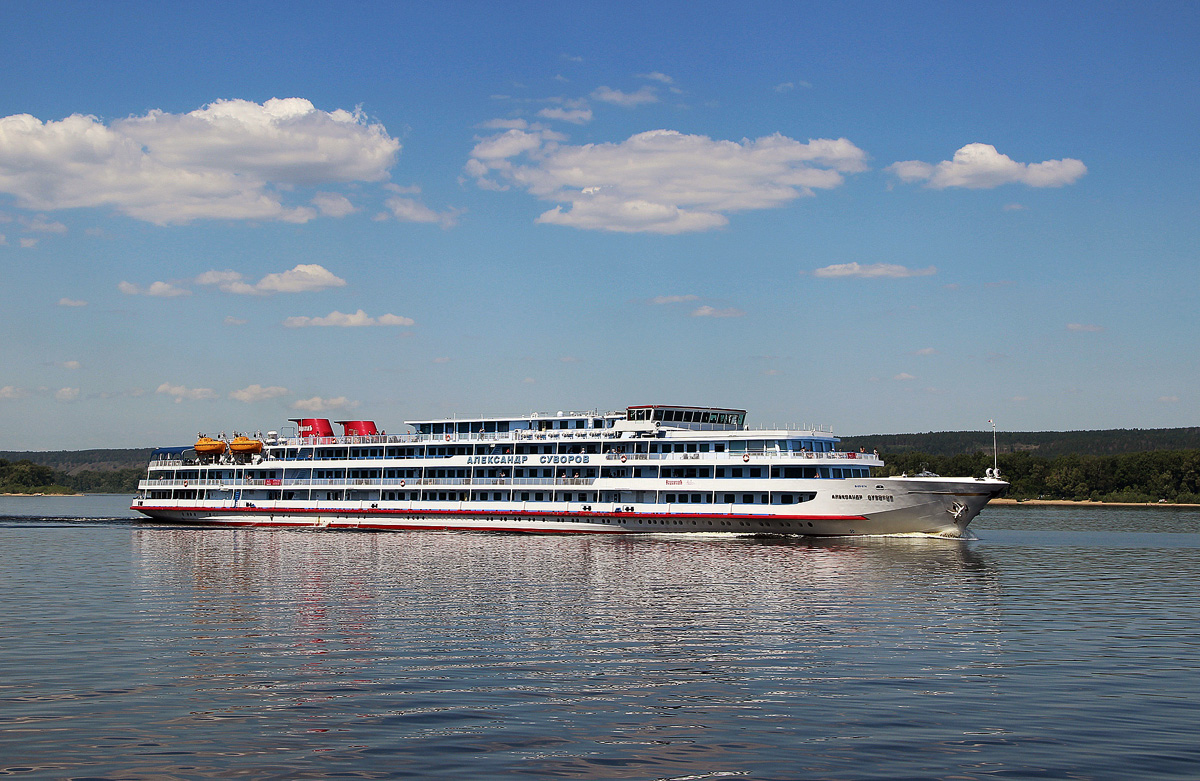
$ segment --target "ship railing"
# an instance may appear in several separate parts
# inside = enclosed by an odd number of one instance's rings
[[[723,452],[646,453],[610,452],[603,454],[606,461],[666,460],[735,459],[743,459],[746,455],[753,459],[792,460],[854,460],[870,462],[875,466],[882,463],[877,454],[873,453],[846,451],[826,451],[822,452],[804,451],[749,450],[727,450]]]
[[[537,485],[553,485],[590,486],[596,482],[596,478],[571,478],[563,477],[551,478],[547,477],[539,478],[493,478],[477,477],[475,478],[423,478],[406,481],[407,485],[425,486],[429,485],[438,486],[444,485],[451,486],[506,486]],[[399,485],[397,482],[389,485]]]
[[[177,480],[155,479],[139,481],[138,489],[173,488],[216,488],[225,489],[253,487],[303,487],[314,486],[402,488],[412,486],[501,486],[546,485],[585,486],[593,485],[598,478],[574,477],[536,477],[526,478],[476,477],[472,478],[338,478],[320,479],[298,478],[276,479]]]
[[[826,451],[822,452],[804,451],[747,451],[730,451],[725,454],[728,458],[740,458],[745,455],[759,459],[763,458],[797,460],[853,460],[869,462],[873,465],[883,464],[877,454],[871,453],[847,451]]]

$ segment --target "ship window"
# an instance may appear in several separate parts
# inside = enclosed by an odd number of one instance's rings
[[[749,504],[754,502],[754,494],[742,494],[742,503],[745,503]]]
[[[723,494],[723,503],[730,504],[734,503],[735,494]]]
[[[697,452],[697,445],[694,443],[690,443],[686,445],[686,452]]]
[[[671,493],[665,494],[665,499],[666,503],[674,503],[676,494]]]

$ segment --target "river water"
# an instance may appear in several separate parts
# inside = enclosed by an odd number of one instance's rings
[[[127,509],[129,497],[0,498],[0,774],[23,778],[192,779],[222,778],[903,779],[1196,779],[1200,765],[1200,510],[1000,507],[987,509],[972,527],[977,539],[865,538],[820,541],[676,536],[600,537],[206,529],[140,524]]]

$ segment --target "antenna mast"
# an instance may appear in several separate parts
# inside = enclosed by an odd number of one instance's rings
[[[996,434],[996,426],[993,419],[989,419],[989,424],[991,424],[993,433],[993,451],[994,465],[993,469],[995,474],[999,474],[998,465],[998,456]]]

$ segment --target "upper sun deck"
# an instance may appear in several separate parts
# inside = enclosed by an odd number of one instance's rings
[[[746,410],[738,409],[690,406],[636,405],[625,410],[602,413],[595,411],[559,411],[553,414],[539,413],[517,416],[466,418],[456,417],[405,421],[419,433],[433,435],[483,433],[503,433],[513,431],[537,431],[588,430],[593,431],[606,429],[635,430],[648,427],[635,424],[653,424],[653,428],[664,428],[712,431],[738,431],[745,427]]]
[[[815,426],[762,427],[753,429],[745,425],[746,411],[741,409],[691,406],[637,405],[622,411],[564,411],[519,415],[437,418],[406,420],[415,433],[389,435],[377,430],[371,421],[338,421],[346,428],[344,437],[334,436],[329,421],[313,419],[295,420],[299,425],[299,436],[268,440],[268,445],[396,444],[429,442],[462,444],[496,442],[587,440],[600,441],[667,438],[677,440],[744,441],[748,440],[805,438],[808,450],[831,451],[838,440],[827,428]]]
[[[471,452],[489,443],[520,443],[537,441],[567,449],[589,441],[606,449],[614,444],[668,440],[698,443],[727,443],[731,449],[763,450],[765,443],[787,440],[789,444],[779,449],[821,453],[835,452],[838,439],[830,430],[816,425],[750,428],[745,425],[745,409],[686,406],[640,405],[621,411],[564,411],[521,415],[423,419],[405,421],[414,431],[394,435],[377,429],[372,420],[336,421],[344,428],[341,436],[336,435],[329,419],[295,418],[296,434],[268,432],[266,437],[255,435],[265,443],[264,455],[276,456],[290,447],[443,444],[466,445]],[[190,447],[160,449],[152,460],[174,460],[183,456]],[[630,452],[646,452],[644,445],[636,445]],[[357,457],[358,451],[346,450],[346,457]],[[370,452],[370,457],[383,456],[383,450]]]

